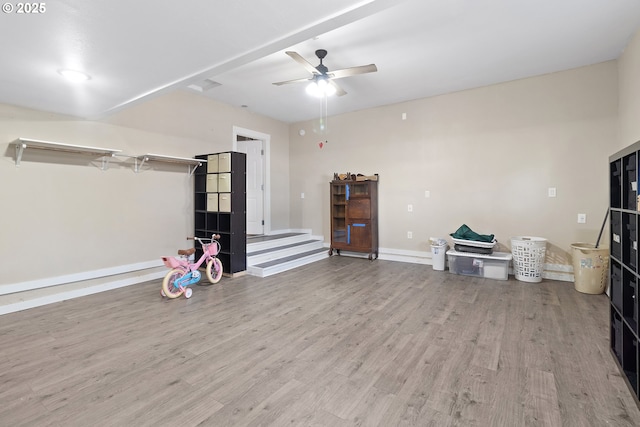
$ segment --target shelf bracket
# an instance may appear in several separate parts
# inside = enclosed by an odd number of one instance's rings
[[[20,144],[16,144],[16,157],[15,164],[16,162],[16,167],[20,166],[21,159],[25,148],[26,148],[26,144],[22,143]]]
[[[198,163],[193,165],[193,169],[192,170],[191,165],[186,165],[188,166],[189,176],[192,176],[197,168],[202,165],[202,163]]]
[[[111,157],[115,157],[114,156],[113,154],[109,155],[106,155],[102,157],[102,161],[101,168],[99,168],[103,171],[107,170],[109,165],[109,161]]]
[[[138,162],[139,158],[137,156],[135,159],[135,164],[134,171],[135,173],[139,173],[140,169],[142,168],[144,164],[148,159],[148,157],[146,156],[142,156],[141,159],[142,159],[139,165]]]

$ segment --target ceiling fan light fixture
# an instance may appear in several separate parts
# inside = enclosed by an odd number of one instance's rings
[[[335,87],[328,82],[327,78],[318,78],[310,83],[307,87],[306,91],[309,95],[320,98],[326,96],[330,96],[335,95],[336,91]]]

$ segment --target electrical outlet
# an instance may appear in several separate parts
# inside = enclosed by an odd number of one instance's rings
[[[578,215],[577,222],[582,224],[586,223],[586,214],[582,213],[579,213]]]
[[[430,192],[429,190],[425,190],[425,198],[430,198]]]
[[[410,231],[407,232],[407,237],[408,239],[412,239],[412,232]]]
[[[402,120],[406,120],[407,119],[407,115],[406,113],[402,113]]]
[[[409,204],[407,208],[408,210],[408,212],[413,212],[413,208],[412,204]]]
[[[555,187],[552,187],[548,188],[548,197],[556,197],[556,189]]]
[[[303,199],[305,198],[305,194],[306,193],[302,192],[300,198]]]

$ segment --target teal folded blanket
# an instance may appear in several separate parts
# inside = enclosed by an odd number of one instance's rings
[[[494,234],[486,235],[478,234],[472,230],[465,224],[461,225],[456,232],[450,234],[453,238],[465,240],[484,242],[490,243],[494,241]]]

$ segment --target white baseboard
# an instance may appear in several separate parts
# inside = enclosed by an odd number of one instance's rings
[[[379,258],[384,260],[388,260],[402,262],[419,264],[432,265],[432,261],[431,252],[421,251],[416,251],[404,250],[385,248],[379,248]]]
[[[95,279],[103,277],[119,275],[152,268],[158,267],[163,265],[162,260],[156,260],[107,268],[84,272],[77,273],[61,276],[40,279],[11,284],[0,285],[0,295],[4,295],[18,292],[22,292],[37,289],[77,282]]]
[[[123,279],[114,280],[96,285],[64,292],[57,293],[27,300],[21,300],[17,302],[4,305],[0,305],[0,315],[11,313],[62,301],[106,291],[162,278],[166,275],[166,270],[155,272],[139,276]]]

